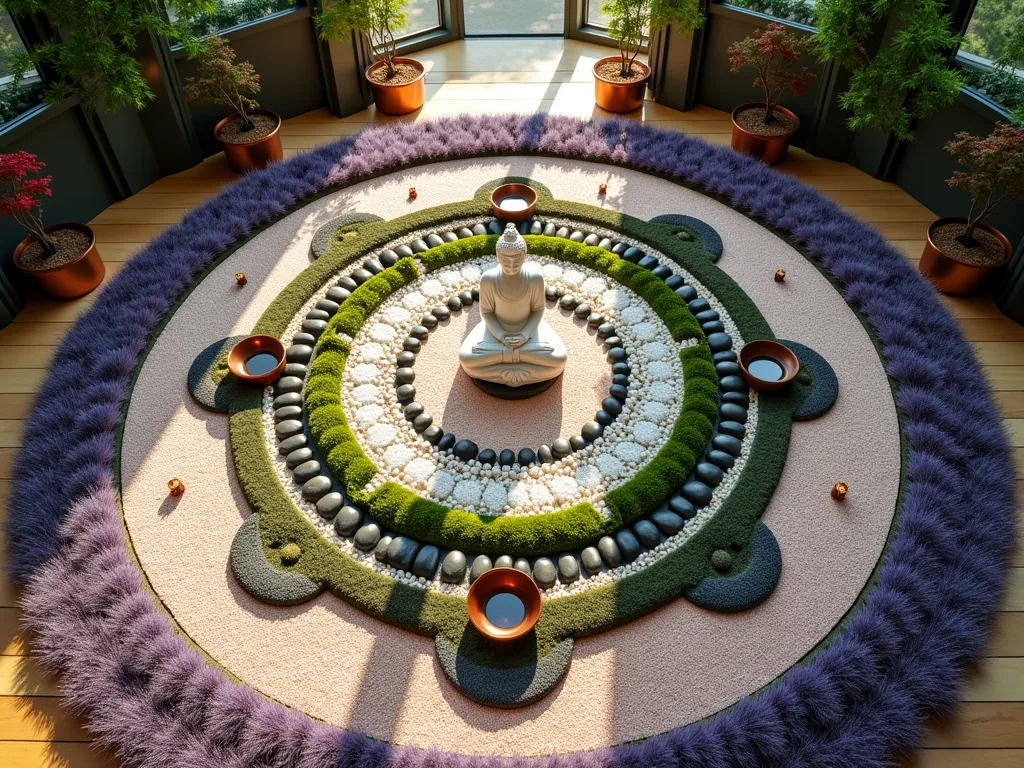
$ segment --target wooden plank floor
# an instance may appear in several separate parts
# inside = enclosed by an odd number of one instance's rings
[[[428,68],[427,102],[422,117],[470,113],[539,111],[588,117],[605,115],[594,106],[590,67],[607,49],[573,41],[523,40],[455,42],[416,55]],[[906,764],[915,768],[1006,768],[1024,765],[1024,548],[1019,546],[1007,596],[985,661],[977,668],[962,696],[965,703],[956,719],[933,727],[925,748]],[[61,766],[114,768],[116,761],[90,748],[83,725],[62,707],[57,682],[42,673],[29,654],[27,641],[20,629],[16,590],[0,576],[0,766],[19,768]],[[58,341],[76,317],[94,301],[94,295],[71,302],[56,302],[35,296],[12,325],[0,331],[0,509],[5,509],[10,487],[11,465],[21,440],[23,420]],[[113,205],[92,222],[111,278],[121,265],[153,237],[236,178],[219,155],[188,171],[160,180],[132,198]],[[807,182],[886,235],[913,263],[919,259],[926,226],[934,215],[893,184],[880,182],[845,164],[819,159],[795,149],[780,170]],[[945,299],[984,365],[1016,449],[1019,491],[1024,470],[1024,329],[1002,316],[988,298]],[[340,121],[322,109],[286,121],[281,133],[288,156],[375,124],[398,119],[377,114],[372,108]],[[725,145],[729,140],[729,115],[702,106],[683,114],[648,101],[638,119]]]

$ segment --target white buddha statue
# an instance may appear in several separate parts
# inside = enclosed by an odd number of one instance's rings
[[[459,353],[461,366],[470,378],[513,387],[519,387],[553,380],[561,374],[566,364],[567,355],[564,343],[543,318],[545,303],[545,282],[542,273],[535,266],[524,266],[528,247],[514,224],[510,223],[496,245],[497,266],[482,274],[479,290],[481,321],[464,340]]]

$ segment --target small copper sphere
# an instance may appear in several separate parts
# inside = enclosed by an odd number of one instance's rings
[[[777,269],[774,275],[775,282],[781,283],[785,281],[786,273],[784,269]]]
[[[602,182],[599,186],[599,195],[606,195],[607,193],[607,184]]]
[[[836,501],[843,501],[848,493],[848,485],[844,482],[837,482],[834,486],[831,492],[832,498]]]
[[[410,187],[409,190],[409,200],[413,200],[417,199],[417,191],[415,187]]]
[[[236,282],[239,287],[245,286],[248,282],[246,274],[241,272],[235,274],[235,278]]]
[[[173,478],[167,482],[170,495],[174,497],[181,497],[185,491],[185,484],[178,478]]]

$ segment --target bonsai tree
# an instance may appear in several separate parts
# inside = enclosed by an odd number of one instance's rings
[[[50,184],[53,177],[25,178],[30,174],[38,173],[45,167],[44,163],[38,161],[36,155],[23,151],[11,154],[0,154],[0,207],[0,216],[12,218],[26,233],[35,236],[47,256],[53,256],[59,251],[53,240],[43,231],[41,197],[51,195]]]
[[[345,39],[354,32],[360,34],[368,44],[374,61],[385,62],[386,80],[395,77],[396,44],[394,33],[406,25],[405,8],[409,0],[323,0],[322,11],[316,17],[315,22],[319,35],[325,39]]]
[[[148,0],[108,0],[101,2],[82,0],[0,0],[0,5],[15,18],[44,11],[60,35],[13,57],[11,76],[19,83],[28,71],[36,69],[44,73],[43,100],[56,105],[69,96],[77,96],[86,113],[92,113],[101,101],[112,112],[124,107],[142,109],[155,97],[133,54],[138,35],[150,32],[165,36],[194,52],[200,41],[189,31],[188,20],[201,11],[210,11],[215,5],[214,0],[163,0],[177,20],[172,23],[154,10],[155,4]]]
[[[911,125],[914,120],[930,116],[954,100],[963,84],[962,76],[950,64],[950,53],[957,48],[960,38],[952,30],[951,21],[941,0],[824,0],[815,6],[819,32],[815,38],[815,48],[822,61],[839,63],[853,71],[849,89],[840,96],[840,105],[853,114],[847,122],[851,129],[871,127],[891,131],[899,140],[913,140]],[[899,21],[899,28],[874,56],[868,56],[866,45],[876,23],[891,14]]]
[[[971,196],[971,204],[964,233],[958,238],[964,246],[972,247],[978,244],[972,235],[977,224],[1020,196],[1024,193],[1024,128],[997,122],[992,133],[984,138],[974,136],[966,132],[957,133],[952,141],[946,144],[945,149],[957,158],[960,165],[968,169],[955,172],[947,181],[948,186],[962,189]]]
[[[185,92],[189,100],[198,103],[218,103],[226,105],[235,111],[242,123],[242,131],[254,130],[255,126],[251,117],[252,111],[258,108],[258,102],[250,97],[260,91],[259,76],[250,62],[236,62],[234,51],[224,38],[211,35],[198,53],[198,76],[186,78]]]
[[[772,22],[766,30],[759,29],[754,31],[753,35],[735,43],[728,49],[732,71],[737,72],[746,67],[753,67],[757,73],[753,86],[763,88],[765,109],[762,121],[766,124],[776,121],[775,110],[783,94],[787,91],[799,96],[806,91],[815,75],[806,68],[797,69],[801,49],[807,47],[807,38],[796,34],[781,24]]]
[[[686,35],[703,26],[704,16],[700,9],[700,0],[601,0],[600,11],[609,18],[609,34],[617,41],[621,63],[620,77],[629,78],[634,76],[633,65],[645,38],[654,30],[662,29],[675,22],[680,34]]]

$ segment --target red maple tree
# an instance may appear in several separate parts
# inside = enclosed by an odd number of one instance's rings
[[[30,174],[38,173],[46,165],[37,159],[36,155],[23,151],[11,154],[0,154],[0,216],[13,218],[20,227],[28,233],[35,236],[48,256],[57,254],[57,247],[43,230],[41,200],[42,196],[51,196],[50,184],[53,177],[25,178]]]
[[[815,75],[805,67],[797,71],[801,50],[807,46],[807,38],[795,34],[782,24],[772,22],[766,30],[759,29],[754,31],[753,35],[735,43],[729,48],[731,71],[736,72],[748,66],[754,67],[758,73],[753,85],[764,90],[765,113],[761,121],[767,124],[776,120],[774,112],[784,92],[789,91],[796,95],[801,95],[806,91]]]
[[[968,247],[974,246],[973,230],[978,223],[1024,193],[1024,128],[997,122],[992,133],[986,137],[978,137],[965,132],[955,134],[954,139],[945,145],[945,150],[957,157],[960,165],[969,169],[955,172],[946,182],[951,187],[958,187],[971,195],[971,205],[964,234],[960,236],[961,242]]]

